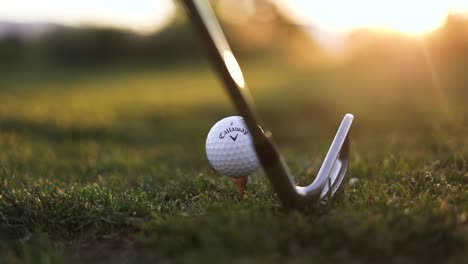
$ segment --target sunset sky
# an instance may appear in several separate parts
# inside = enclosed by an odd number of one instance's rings
[[[409,1],[403,0],[382,1],[362,0],[347,1],[333,0],[324,1],[310,0],[274,0],[282,10],[286,11],[294,19],[300,23],[317,25],[323,29],[335,32],[346,32],[358,28],[378,28],[401,31],[407,33],[422,33],[430,31],[438,27],[443,21],[449,12],[466,12],[468,8],[468,0],[413,0]],[[147,32],[157,30],[169,22],[175,10],[174,3],[170,0],[83,0],[79,1],[65,0],[0,0],[0,21],[19,22],[49,22],[70,25],[90,24],[128,28],[136,31]],[[251,0],[221,0],[221,2],[230,2],[245,4]]]
[[[278,2],[281,8],[289,10],[291,14],[306,23],[310,23],[322,26],[325,29],[336,32],[346,32],[358,28],[373,28],[400,31],[406,33],[424,33],[433,30],[441,25],[448,14],[452,12],[461,13],[465,13],[468,9],[468,0],[391,0],[386,1],[366,0],[341,1],[339,0],[317,1],[299,0],[285,1],[279,0]]]

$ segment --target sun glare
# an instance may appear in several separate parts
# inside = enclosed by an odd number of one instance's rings
[[[468,10],[468,1],[459,1],[451,0],[444,1],[436,0],[414,0],[410,1],[404,0],[380,1],[370,0],[342,1],[337,0],[321,1],[294,0],[286,1],[278,0],[281,7],[286,9],[292,18],[302,22],[314,24],[331,31],[338,32],[347,32],[361,28],[391,30],[398,31],[409,34],[421,34],[429,32],[439,27],[443,22],[449,12],[456,6],[458,10]]]

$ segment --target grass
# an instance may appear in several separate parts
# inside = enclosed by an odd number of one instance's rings
[[[139,67],[121,69],[114,67],[105,71],[94,68],[39,69],[13,73],[0,82],[0,235],[0,253],[3,263],[36,263],[75,262],[104,263],[179,262],[289,262],[293,263],[328,262],[422,262],[463,262],[468,256],[468,128],[468,109],[463,101],[467,89],[448,85],[444,77],[464,83],[464,76],[442,76],[442,88],[435,85],[427,75],[402,76],[396,72],[344,67],[320,69],[293,70],[288,65],[266,62],[249,62],[243,65],[265,127],[272,130],[286,159],[299,183],[306,184],[313,179],[343,114],[351,111],[356,117],[352,132],[352,160],[346,183],[337,198],[328,204],[314,205],[303,211],[285,211],[260,171],[251,178],[245,198],[239,201],[228,179],[217,175],[209,166],[204,155],[204,142],[207,131],[218,119],[235,113],[212,72],[205,64],[165,68]]]

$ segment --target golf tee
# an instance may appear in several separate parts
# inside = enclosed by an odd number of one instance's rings
[[[247,176],[242,176],[240,177],[233,177],[231,178],[233,183],[235,186],[238,194],[240,198],[244,198],[243,197],[245,190],[247,184],[248,178]]]

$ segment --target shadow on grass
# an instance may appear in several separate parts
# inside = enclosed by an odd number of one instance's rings
[[[4,132],[11,133],[34,138],[41,138],[45,140],[55,142],[79,140],[94,140],[92,141],[108,140],[122,142],[130,142],[130,138],[123,134],[116,133],[105,127],[80,127],[76,126],[68,127],[62,127],[52,121],[38,121],[22,119],[8,118],[4,118],[0,120],[0,129]]]
[[[79,122],[68,124],[62,124],[52,119],[48,120],[35,120],[8,116],[0,118],[0,131],[3,133],[13,134],[27,139],[43,141],[50,143],[56,143],[91,142],[132,146],[163,144],[192,144],[195,142],[204,142],[206,134],[208,133],[209,129],[215,122],[224,117],[230,115],[225,109],[214,107],[202,107],[193,110],[179,113],[168,113],[148,112],[136,114],[124,112],[119,113],[116,119],[104,124],[84,124]]]

